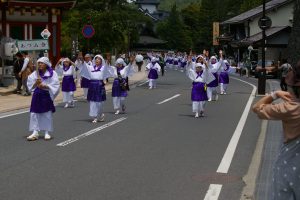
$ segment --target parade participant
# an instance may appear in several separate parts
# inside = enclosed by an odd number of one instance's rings
[[[64,108],[73,107],[74,107],[74,91],[76,91],[76,87],[74,78],[76,75],[74,64],[69,58],[62,58],[64,59],[60,59],[56,66],[56,70],[60,70],[61,68],[63,77],[62,84],[63,101],[65,104]]]
[[[300,161],[300,89],[300,61],[298,61],[297,65],[294,69],[291,75],[291,84],[288,84],[288,92],[284,91],[276,91],[260,99],[252,108],[259,118],[265,120],[278,120],[282,121],[283,133],[283,143],[279,151],[279,154],[273,168],[273,178],[271,194],[272,194],[272,200],[295,200],[300,199],[300,169],[299,165]],[[280,97],[281,101],[277,103],[273,102]]]
[[[222,95],[226,94],[228,85],[229,83],[229,73],[233,72],[232,71],[232,67],[231,69],[229,62],[226,60],[224,60],[220,69],[219,79],[220,87],[220,94]]]
[[[110,68],[110,73],[113,78],[115,78],[112,87],[113,106],[116,111],[115,114],[119,114],[120,112],[120,108],[124,113],[126,108],[125,103],[125,98],[126,98],[128,94],[127,92],[129,89],[128,81],[128,77],[132,75],[134,72],[133,64],[134,60],[134,56],[131,56],[129,62],[129,63],[126,67],[126,64],[122,58],[118,58],[116,61],[115,66]]]
[[[106,94],[105,85],[103,80],[104,80],[109,77],[110,74],[108,70],[109,68],[110,59],[106,64],[104,58],[100,55],[96,55],[93,60],[93,65],[84,65],[82,69],[81,70],[81,75],[89,80],[89,86],[88,90],[87,99],[89,101],[90,105],[89,115],[93,118],[92,122],[97,123],[99,116],[99,121],[104,121],[103,106],[104,101],[106,101]]]
[[[210,83],[207,85],[207,89],[208,101],[217,101],[218,99],[217,89],[218,85],[218,70],[219,72],[221,65],[222,67],[223,59],[223,55],[222,51],[219,52],[220,56],[220,60],[218,61],[217,62],[217,58],[214,56],[213,55],[209,61],[209,69],[211,73],[213,73],[215,80]]]
[[[92,63],[92,58],[90,54],[85,54],[84,59],[83,61],[82,54],[80,54],[79,53],[78,58],[75,63],[76,68],[79,70],[79,73],[81,77],[81,88],[83,88],[84,94],[84,98],[87,99],[88,90],[89,86],[89,81],[87,77],[85,77],[86,75],[81,73],[82,68],[86,65],[90,66],[94,65]]]
[[[53,132],[53,112],[55,112],[55,109],[53,101],[59,92],[60,85],[58,77],[55,71],[51,67],[51,63],[47,57],[42,57],[37,60],[38,69],[29,76],[27,81],[28,87],[33,93],[30,110],[30,119],[29,130],[33,132],[30,136],[27,137],[27,140],[32,141],[39,139],[39,131],[45,131],[44,139],[47,140],[51,139],[49,132]]]
[[[178,70],[179,68],[179,57],[180,56],[176,55],[175,56],[173,59],[173,66],[174,70]]]
[[[138,72],[140,72],[142,67],[144,58],[143,57],[141,54],[137,54],[135,58],[136,64],[138,67]]]
[[[193,85],[191,93],[192,107],[192,109],[195,114],[195,118],[202,117],[204,116],[205,104],[208,99],[207,96],[206,89],[206,85],[215,79],[215,77],[209,72],[207,63],[201,55],[201,57],[203,64],[201,62],[197,63],[192,62],[192,57],[190,56],[188,57],[187,70],[187,76],[193,81]],[[196,60],[200,60],[199,58]]]
[[[157,60],[154,56],[153,58],[152,56],[151,61],[146,67],[146,71],[149,71],[148,75],[149,81],[149,89],[151,89],[156,88],[157,84],[158,74],[160,72],[161,68],[159,64],[158,65]]]

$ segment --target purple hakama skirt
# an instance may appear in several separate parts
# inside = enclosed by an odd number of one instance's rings
[[[90,80],[86,78],[82,77],[81,78],[81,88],[89,88],[89,84]]]
[[[158,75],[157,70],[153,69],[150,69],[150,71],[148,75],[148,78],[151,79],[158,79]]]
[[[213,74],[215,78],[215,80],[208,84],[207,87],[217,87],[219,82],[218,81],[218,73],[213,73]]]
[[[63,77],[62,86],[62,91],[64,92],[68,92],[75,91],[76,89],[75,82],[73,76],[73,75],[69,76],[65,76]]]
[[[219,76],[219,83],[228,84],[229,84],[229,76],[227,72],[221,72]]]
[[[50,95],[49,91],[40,89],[41,88],[36,88],[33,93],[30,110],[30,112],[35,113],[45,113],[51,111],[51,112],[55,112],[55,109],[54,104],[50,96]]]
[[[104,80],[90,80],[89,82],[89,86],[88,90],[87,99],[88,101],[101,102],[106,100],[106,94],[105,85],[103,81]]]
[[[112,86],[112,97],[127,97],[128,93],[127,94],[127,90],[125,90],[121,87],[120,82],[118,78],[115,78]],[[126,81],[123,77],[122,81],[126,82]]]
[[[206,101],[208,100],[207,93],[205,89],[205,83],[199,82],[193,82],[193,85],[191,95],[191,100],[194,101]]]

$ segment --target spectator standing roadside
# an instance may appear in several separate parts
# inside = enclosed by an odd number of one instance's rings
[[[34,66],[32,60],[29,56],[27,52],[22,52],[23,58],[24,58],[24,62],[21,71],[19,72],[19,76],[22,80],[23,89],[22,94],[22,95],[27,96],[29,96],[31,94],[28,88],[27,83],[28,76],[34,71]]]
[[[292,68],[290,64],[287,61],[287,59],[283,59],[282,62],[283,63],[279,68],[279,69],[281,72],[281,77],[280,86],[282,91],[287,91],[287,87],[286,80],[285,80],[288,73]]]
[[[288,88],[287,86],[288,91],[275,91],[259,100],[253,107],[253,111],[257,114],[259,118],[267,120],[278,120],[282,121],[283,128],[284,142],[281,147],[279,154],[273,168],[273,181],[272,196],[271,200],[300,200],[300,169],[299,165],[300,161],[300,93],[300,60],[296,66],[289,74],[289,82],[287,82]],[[282,102],[273,104],[273,101],[279,98],[282,99]]]
[[[21,71],[24,61],[23,55],[19,52],[16,55],[16,59],[13,65],[13,69],[15,77],[17,81],[17,86],[15,90],[14,91],[15,94],[21,94],[22,80],[20,76],[19,77],[19,72]]]

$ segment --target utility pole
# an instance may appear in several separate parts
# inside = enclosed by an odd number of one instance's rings
[[[260,17],[259,24],[259,25],[262,30],[262,46],[261,44],[262,52],[262,70],[259,72],[258,77],[258,94],[261,95],[265,95],[266,79],[265,59],[265,55],[266,39],[266,32],[264,31],[270,27],[272,22],[271,21],[266,15],[266,2],[267,1],[263,0],[263,15],[261,19]]]

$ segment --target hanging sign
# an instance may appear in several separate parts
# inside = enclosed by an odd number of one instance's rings
[[[17,44],[19,51],[27,51],[44,50],[49,50],[49,47],[48,40],[44,40],[40,39],[42,40],[19,40],[18,39]]]
[[[93,37],[93,36],[95,33],[95,31],[92,25],[85,25],[82,30],[82,33],[85,38],[89,38]]]

